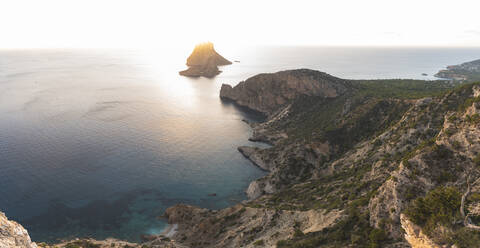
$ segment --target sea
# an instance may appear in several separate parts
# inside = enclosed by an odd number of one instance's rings
[[[212,209],[221,209],[246,200],[245,191],[250,182],[267,174],[246,160],[236,149],[244,145],[264,147],[268,145],[247,141],[252,131],[243,120],[260,121],[262,117],[220,100],[219,91],[222,84],[234,85],[256,74],[289,69],[308,68],[323,71],[338,77],[353,79],[375,79],[398,78],[435,80],[434,74],[447,66],[480,58],[480,48],[368,47],[278,47],[268,46],[246,47],[224,46],[220,44],[216,50],[235,63],[219,68],[224,72],[212,79],[182,77],[177,72],[186,68],[185,62],[192,48],[127,49],[0,49],[0,210],[26,227],[34,241],[54,243],[60,240],[78,237],[89,237],[100,239],[111,237],[136,242],[145,234],[159,234],[168,226],[163,215],[166,208],[181,203]]]

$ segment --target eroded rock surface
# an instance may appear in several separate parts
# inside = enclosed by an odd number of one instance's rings
[[[253,208],[244,206],[240,204],[232,207],[216,211],[180,204],[167,209],[166,213],[169,223],[175,223],[179,225],[179,231],[172,238],[178,240],[193,247],[257,247],[261,243],[265,247],[275,247],[278,240],[293,236],[296,230],[300,231],[305,234],[320,231],[334,224],[337,219],[342,216],[342,211],[332,211],[328,212],[323,210],[297,211],[287,211],[259,208]]]

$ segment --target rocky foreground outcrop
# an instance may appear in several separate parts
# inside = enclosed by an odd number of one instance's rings
[[[181,75],[191,77],[198,77],[203,76],[209,78],[215,77],[217,75],[222,72],[218,68],[218,66],[227,65],[232,64],[232,63],[216,52],[214,48],[213,43],[207,42],[209,43],[205,43],[197,45],[191,55],[187,59],[186,65],[190,67],[186,70],[178,72]]]
[[[24,229],[21,225],[14,221],[8,220],[4,213],[0,212],[0,248],[37,248],[37,245],[31,241],[30,237],[26,229]]]
[[[308,96],[316,96],[324,98],[334,98],[345,93],[348,89],[349,81],[332,76],[326,73],[308,69],[300,69],[296,70],[290,70],[273,73],[266,73],[257,75],[239,83],[235,87],[225,84],[221,85],[220,98],[233,101],[238,105],[269,115],[298,97],[303,95]]]
[[[23,226],[16,222],[8,219],[3,212],[0,212],[0,248],[187,248],[187,247],[174,241],[169,238],[162,235],[149,237],[149,239],[140,244],[128,242],[111,238],[103,240],[85,239],[79,239],[71,240],[52,245],[44,243],[38,243],[32,242],[27,230]]]

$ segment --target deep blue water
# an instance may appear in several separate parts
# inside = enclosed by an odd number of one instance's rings
[[[96,238],[113,237],[137,241],[141,234],[160,233],[165,226],[165,220],[158,218],[166,208],[177,203],[187,203],[215,209],[226,207],[245,199],[244,191],[249,182],[265,174],[243,158],[236,148],[241,145],[260,145],[247,141],[252,131],[240,120],[257,118],[220,101],[218,94],[222,83],[234,84],[258,73],[297,68],[309,68],[321,70],[340,77],[357,79],[372,78],[405,78],[434,79],[431,75],[448,65],[480,58],[480,49],[438,48],[391,48],[271,47],[232,49],[218,46],[217,50],[228,58],[241,62],[221,68],[224,72],[214,79],[192,79],[179,76],[177,72],[182,69],[189,50],[147,51],[121,50],[0,50],[0,210],[27,227],[34,241],[48,241],[77,236],[90,236]],[[216,197],[207,195],[216,192]],[[420,76],[428,72],[428,77]]]

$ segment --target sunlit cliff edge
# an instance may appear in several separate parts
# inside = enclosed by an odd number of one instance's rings
[[[217,75],[222,72],[218,68],[218,66],[233,64],[215,51],[213,43],[207,42],[208,43],[203,43],[196,46],[191,54],[187,59],[186,65],[190,67],[186,70],[178,72],[181,75],[191,77],[199,77],[201,76],[209,78],[215,77]]]

